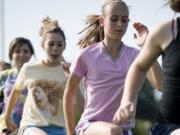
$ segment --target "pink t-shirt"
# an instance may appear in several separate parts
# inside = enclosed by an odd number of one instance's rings
[[[124,87],[125,79],[129,68],[131,64],[137,55],[139,51],[135,48],[129,47],[123,44],[120,55],[114,60],[106,51],[101,42],[99,42],[83,49],[75,60],[72,64],[70,68],[71,72],[78,76],[83,77],[84,81],[85,91],[85,108],[80,120],[79,121],[76,130],[77,134],[84,130],[91,122],[99,121],[112,122],[113,117],[116,111],[120,104],[121,99]],[[131,125],[126,124],[127,127]]]

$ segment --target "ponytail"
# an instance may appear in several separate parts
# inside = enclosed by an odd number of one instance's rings
[[[104,31],[102,27],[100,25],[99,19],[100,15],[88,15],[85,21],[85,22],[87,26],[88,27],[85,27],[82,31],[77,34],[80,34],[85,33],[81,39],[79,40],[78,45],[81,47],[79,48],[84,48],[98,42],[102,41],[104,38]]]

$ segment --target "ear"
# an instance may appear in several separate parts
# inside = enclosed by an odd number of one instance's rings
[[[101,15],[99,18],[99,20],[100,26],[103,27],[104,25],[104,19]]]

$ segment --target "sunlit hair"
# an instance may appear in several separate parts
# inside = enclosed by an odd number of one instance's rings
[[[106,14],[106,9],[107,5],[115,3],[118,4],[126,6],[128,10],[128,7],[126,3],[124,1],[120,0],[106,0],[105,4],[102,6],[102,11],[101,11],[103,16],[107,15]]]
[[[9,49],[9,59],[12,60],[12,58],[14,51],[15,48],[18,48],[25,44],[27,45],[31,53],[31,55],[35,55],[34,52],[33,46],[29,39],[22,37],[18,37],[14,39],[13,39],[10,44]]]
[[[43,39],[43,43],[46,38],[46,34],[49,33],[57,33],[61,34],[65,43],[66,43],[66,38],[64,32],[59,25],[57,21],[58,20],[54,20],[48,17],[48,16],[44,18],[43,18],[42,22],[42,26],[40,30],[40,35]]]
[[[180,0],[169,0],[169,4],[172,10],[174,10],[176,12],[180,12]]]
[[[84,48],[94,43],[102,41],[104,38],[104,33],[103,29],[100,25],[99,19],[100,15],[88,15],[85,21],[85,22],[87,26],[78,34],[85,33],[81,39],[79,40],[78,45],[80,45],[81,48]]]
[[[80,32],[78,33],[80,34],[84,33],[84,35],[80,39],[78,43],[78,45],[81,47],[79,48],[84,48],[98,42],[102,41],[104,38],[104,30],[102,26],[100,26],[100,22],[99,21],[100,15],[88,15],[86,19],[85,20],[86,27]],[[122,4],[127,7],[128,10],[128,7],[124,1],[120,0],[107,0],[105,4],[102,7],[102,16],[105,16],[106,12],[106,6],[110,4],[116,3],[121,5]]]

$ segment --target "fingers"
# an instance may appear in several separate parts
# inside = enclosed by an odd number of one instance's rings
[[[126,106],[119,109],[118,110],[115,115],[113,119],[113,120],[115,124],[119,124],[127,122],[134,118],[135,114],[135,108],[133,104],[130,104],[126,105]]]
[[[137,22],[133,24],[133,26],[136,30],[136,33],[134,33],[134,37],[135,41],[139,47],[142,47],[144,44],[148,34],[148,28],[144,25],[141,23]]]
[[[66,68],[69,68],[71,64],[72,63],[65,63],[62,65]]]
[[[136,22],[133,24],[133,26],[136,30],[136,31],[140,33],[145,31],[148,32],[148,28],[144,25],[142,23]]]
[[[131,113],[135,113],[135,108],[134,104],[131,104],[130,107],[130,111]]]
[[[15,131],[17,128],[17,126],[14,122],[12,125],[12,131]]]
[[[70,73],[70,70],[69,69],[71,64],[69,63],[61,62],[62,66],[63,66],[63,70],[64,70],[66,76],[68,77]]]
[[[17,125],[11,121],[9,121],[5,124],[7,125],[7,129],[11,131],[13,131],[17,129]]]

